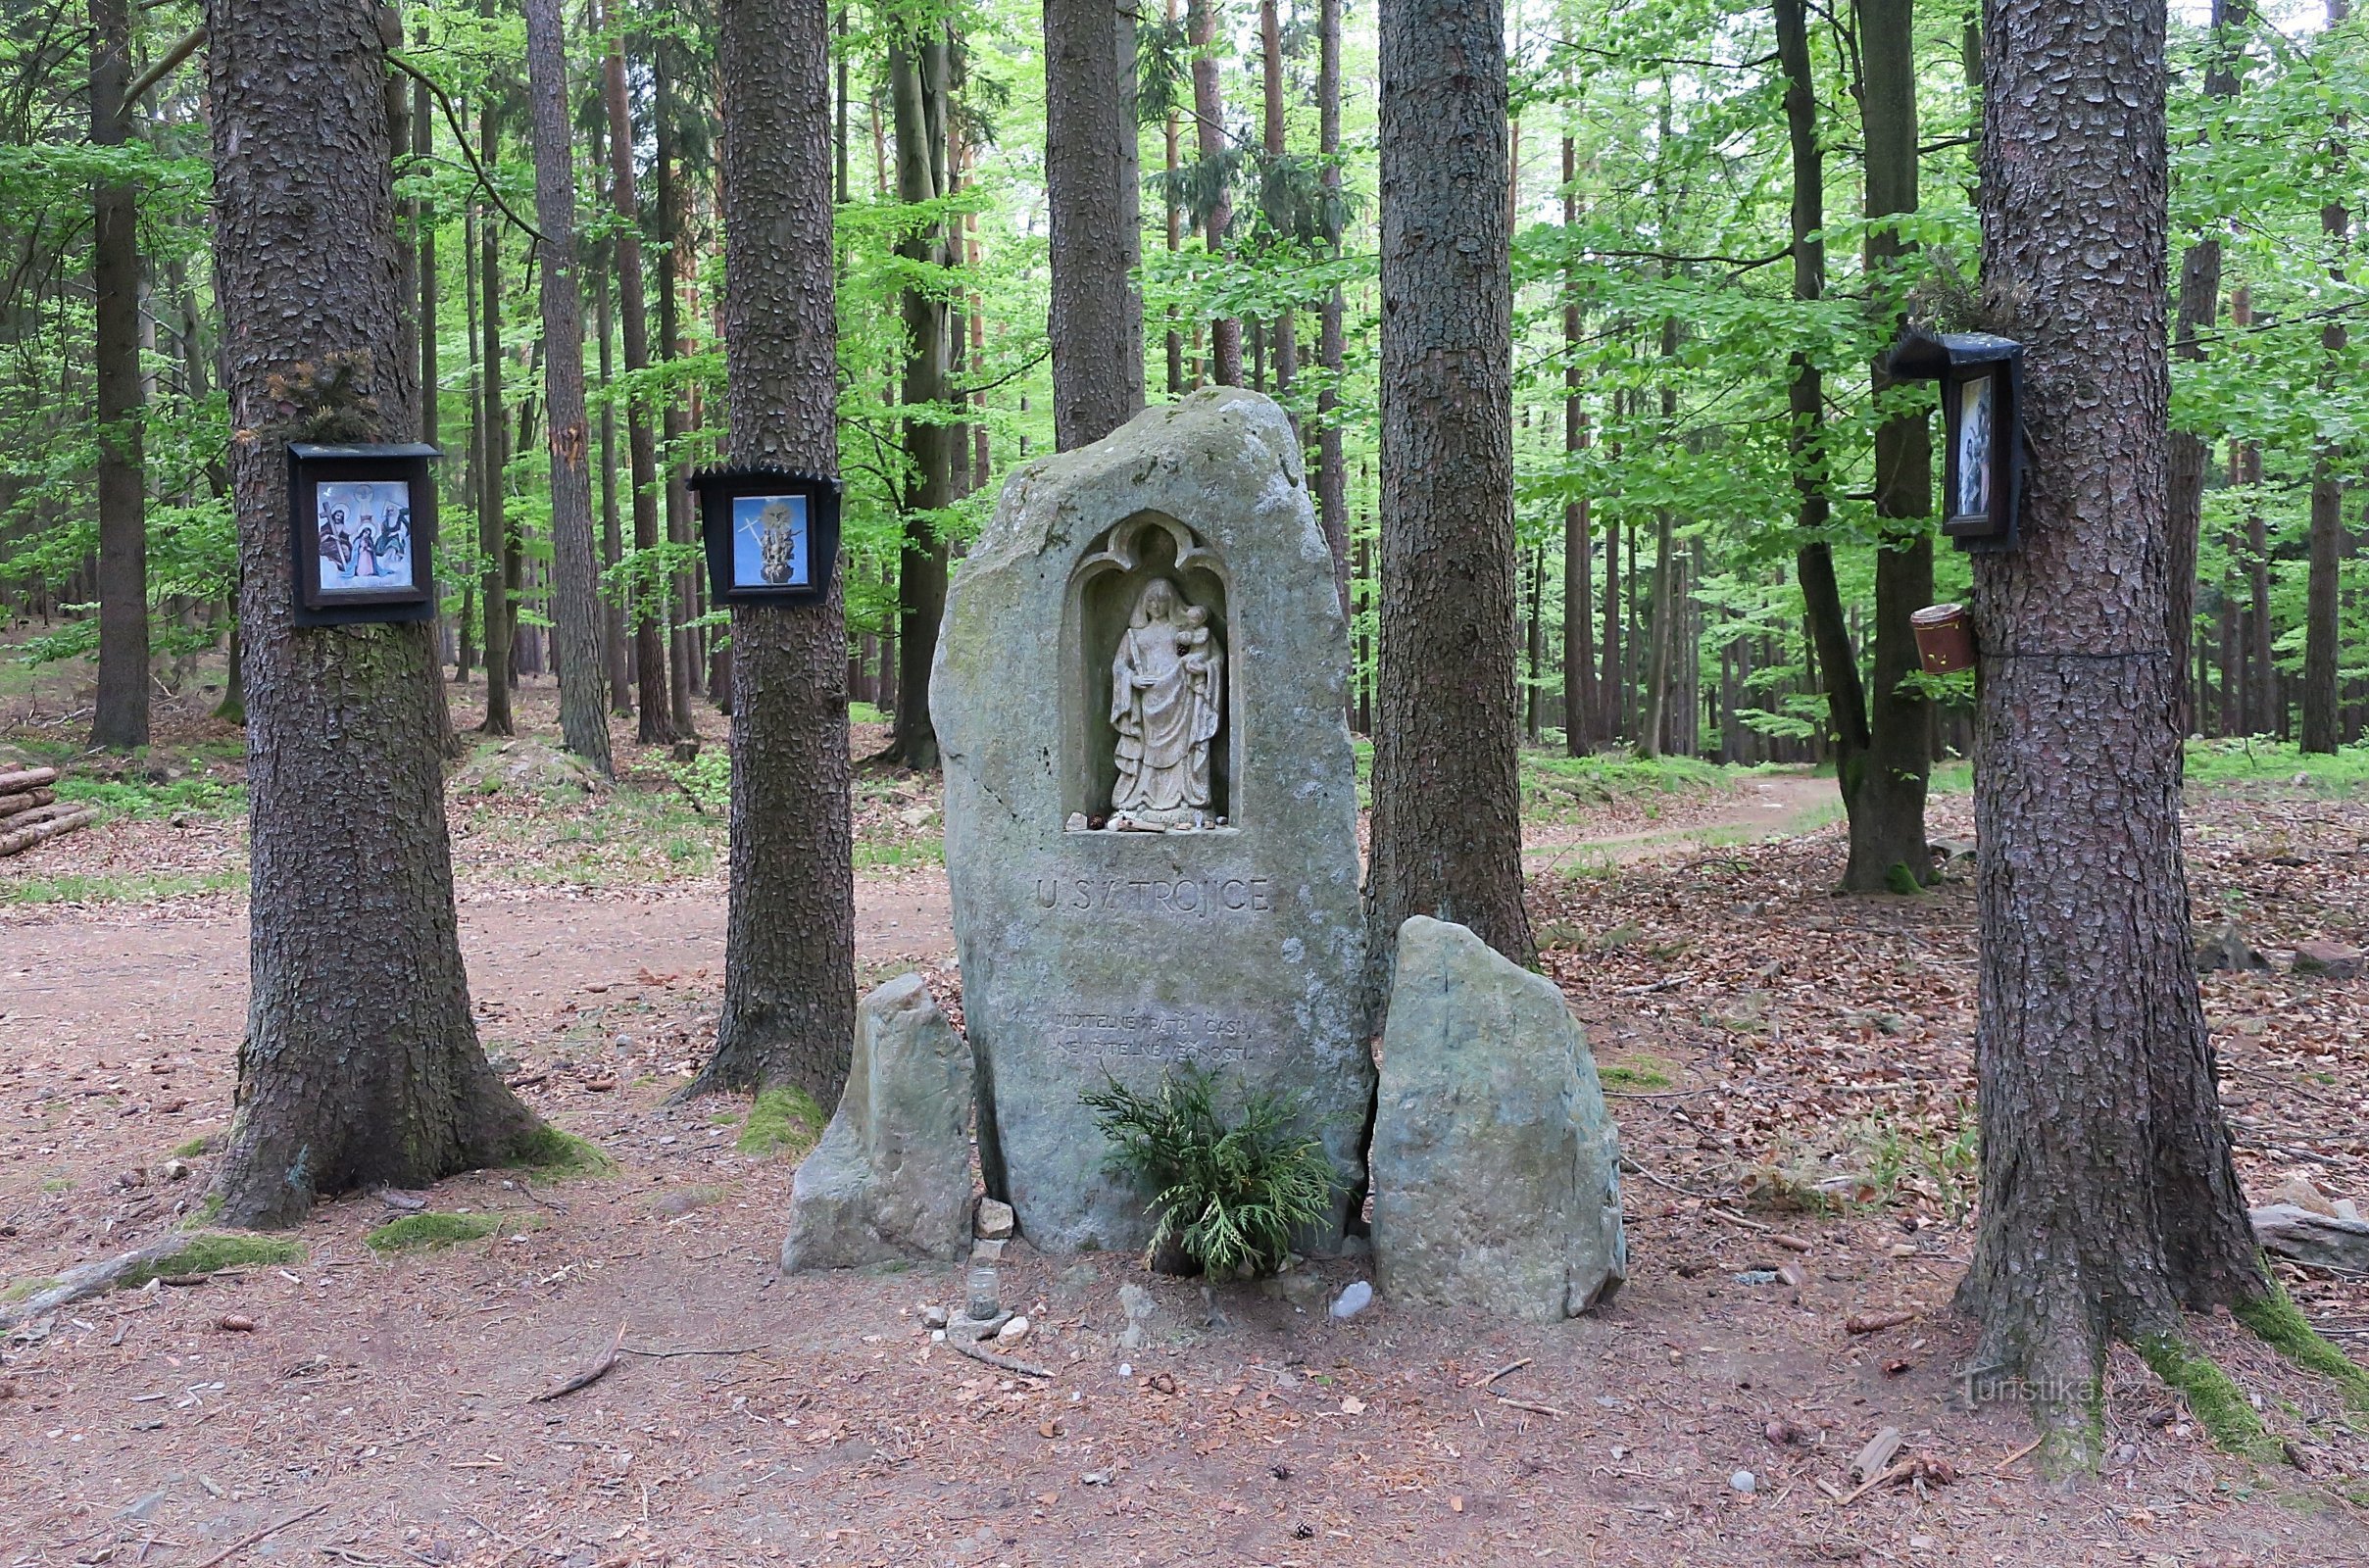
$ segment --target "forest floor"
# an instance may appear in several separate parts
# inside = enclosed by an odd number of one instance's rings
[[[1971,1248],[1973,902],[1962,859],[1925,898],[1839,898],[1831,783],[1804,775],[1525,759],[1533,906],[1548,967],[1586,1021],[1622,1128],[1632,1279],[1607,1308],[1562,1325],[1521,1326],[1379,1302],[1345,1322],[1323,1309],[1361,1262],[1322,1262],[1262,1290],[1148,1276],[1135,1258],[1007,1255],[1003,1295],[1039,1325],[1020,1352],[1052,1376],[1011,1376],[932,1347],[917,1309],[960,1293],[945,1266],[781,1278],[775,1260],[798,1148],[769,1148],[745,1099],[671,1104],[708,1039],[721,981],[720,820],[695,806],[706,781],[619,735],[626,781],[596,796],[539,742],[485,746],[456,772],[449,798],[470,984],[488,1048],[542,1114],[598,1144],[617,1168],[564,1180],[489,1171],[413,1197],[483,1233],[443,1250],[378,1250],[369,1241],[399,1210],[366,1194],[321,1204],[286,1258],[87,1300],[19,1329],[0,1348],[0,1565],[299,1560],[342,1564],[2131,1564],[2143,1568],[2369,1564],[2369,1422],[2224,1321],[2195,1327],[2290,1451],[2267,1465],[2215,1450],[2177,1396],[2122,1352],[2109,1377],[2105,1475],[2059,1491],[2016,1457],[2032,1431],[2012,1404],[1966,1406],[1955,1379],[1972,1339],[1948,1302]],[[152,751],[113,780],[69,760],[107,821],[0,865],[0,1282],[28,1282],[148,1238],[196,1209],[227,1116],[246,990],[242,807],[235,733],[175,711]],[[2196,768],[2187,830],[2197,917],[2237,916],[2260,948],[2369,937],[2369,771],[2217,752]],[[2302,1178],[2329,1196],[2369,1200],[2369,988],[2278,972],[2204,977],[2244,1177],[2256,1196]],[[931,782],[880,766],[859,769],[859,958],[867,984],[913,966],[958,1001]],[[2369,1289],[2283,1269],[2305,1312],[2357,1355],[2369,1349]],[[1949,1479],[1853,1493],[1850,1461],[1886,1425]],[[0,758],[67,755],[77,719],[30,713],[0,735]],[[1121,1284],[1158,1298],[1148,1347],[1119,1348]],[[1968,801],[1945,789],[1931,812],[1936,841],[1970,840]],[[629,1353],[580,1393],[535,1401],[623,1338]],[[546,733],[549,694],[532,691],[521,717]]]

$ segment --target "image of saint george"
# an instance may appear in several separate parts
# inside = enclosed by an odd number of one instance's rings
[[[1117,737],[1114,752],[1117,775],[1110,802],[1112,827],[1144,830],[1195,829],[1211,826],[1210,748],[1222,720],[1224,649],[1209,628],[1207,608],[1188,605],[1173,583],[1162,576],[1145,584],[1113,658],[1110,719]]]
[[[1986,516],[1991,509],[1991,479],[1993,436],[1993,376],[1987,375],[1964,382],[1960,392],[1960,414],[1957,448],[1955,516]]]

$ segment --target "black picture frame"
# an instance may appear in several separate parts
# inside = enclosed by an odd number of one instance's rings
[[[1944,466],[1940,529],[1962,551],[1977,553],[2010,550],[2019,542],[2020,508],[2026,459],[2021,414],[2023,343],[1987,333],[1930,333],[1911,330],[1891,350],[1886,367],[1894,378],[1937,380],[1944,424]]]
[[[442,450],[426,443],[327,445],[291,442],[288,451],[292,619],[299,626],[422,622],[434,617],[438,597],[434,568],[437,520],[433,464]],[[380,511],[361,512],[362,507],[398,511],[392,518]]]
[[[821,603],[830,593],[839,552],[842,487],[836,479],[772,467],[749,466],[701,470],[690,481],[700,498],[704,543],[710,571],[712,601],[720,604],[790,605]]]

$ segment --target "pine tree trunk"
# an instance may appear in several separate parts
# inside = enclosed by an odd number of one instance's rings
[[[2193,643],[2198,544],[2205,478],[2211,463],[2210,443],[2202,433],[2175,428],[2169,438],[2168,490],[2172,555],[2170,564],[2169,645],[2174,665],[2180,671],[2175,696],[2176,723],[2184,735],[2201,727],[2200,705],[2189,679],[2187,654]],[[2196,363],[2205,359],[2201,338],[2217,321],[2223,256],[2219,233],[2207,227],[2182,257],[2174,351]],[[2235,97],[2240,81],[2231,67],[2225,30],[2231,23],[2231,0],[2213,0],[2211,55],[2203,86],[2212,98]]]
[[[2342,742],[2339,664],[2341,565],[2346,543],[2343,514],[2344,451],[2342,444],[2331,442],[2316,455],[2311,487],[2305,608],[2305,653],[2302,682],[2299,748],[2303,753],[2333,754]],[[2322,207],[2322,231],[2329,241],[2329,274],[2342,291],[2345,282],[2344,250],[2349,224],[2349,211],[2340,195]],[[2329,319],[2322,328],[2322,346],[2331,367],[2342,365],[2349,336],[2342,317]],[[2333,122],[2332,155],[2337,171],[2344,168],[2350,116],[2339,113]],[[2332,29],[2348,19],[2349,0],[2327,0],[2327,17]]]
[[[887,756],[911,768],[933,769],[939,765],[938,744],[928,703],[929,677],[948,583],[948,552],[930,514],[952,504],[958,427],[926,418],[906,418],[903,443],[915,479],[902,521],[898,591],[897,684],[901,694]],[[922,205],[948,194],[948,48],[941,30],[890,43],[891,99],[896,121],[899,199],[909,205]],[[946,402],[951,337],[949,311],[941,293],[916,286],[904,290],[902,308],[908,345],[901,395],[907,408],[935,408]],[[911,230],[899,240],[898,254],[916,268],[944,268],[951,260],[942,226]],[[1107,9],[1094,9],[1087,39],[1099,38],[1106,47],[1081,51],[1090,58],[1110,60]],[[1106,362],[1113,360],[1107,337],[1095,345]],[[1124,268],[1119,269],[1119,295],[1124,293]],[[1072,430],[1083,416],[1072,414]]]
[[[1976,1365],[2022,1378],[2061,1462],[2095,1463],[2099,1375],[2108,1339],[2179,1334],[2181,1312],[2242,1301],[2265,1289],[2220,1109],[2190,943],[2189,897],[2180,843],[2180,752],[2165,633],[2168,607],[2165,11],[2128,0],[2076,13],[2044,0],[1995,0],[1989,10],[1981,165],[1982,273],[1989,327],[2024,341],[2028,470],[2019,549],[1973,558],[1981,683],[1976,784],[1980,947],[1977,1038],[1983,1151],[1980,1233],[1959,1299],[1982,1323]]]
[[[716,1054],[694,1087],[700,1091],[788,1082],[834,1106],[848,1072],[855,1014],[852,839],[842,589],[836,582],[824,604],[798,607],[739,606],[732,611],[732,805],[725,987]],[[758,0],[720,0],[722,100],[731,106],[722,134],[723,223],[728,233],[767,233],[770,244],[726,246],[723,322],[729,400],[728,459],[828,475],[837,473],[835,313],[828,123],[828,33],[822,9]]]
[[[1335,284],[1320,307],[1318,355],[1324,377],[1317,399],[1318,448],[1316,497],[1319,518],[1333,562],[1336,584],[1345,618],[1352,614],[1348,542],[1349,527],[1343,432],[1341,428],[1339,387],[1345,356],[1345,302],[1342,288]],[[1339,164],[1341,133],[1341,0],[1320,0],[1318,102],[1322,188],[1330,202],[1338,200],[1342,179]],[[1340,235],[1333,231],[1326,236],[1333,256],[1340,256]]]
[[[1565,503],[1563,520],[1563,661],[1562,703],[1567,754],[1579,758],[1590,754],[1597,738],[1602,705],[1597,687],[1591,604],[1593,585],[1591,562],[1592,530],[1588,499],[1582,496]],[[1587,418],[1581,392],[1583,381],[1579,361],[1584,321],[1575,261],[1564,270],[1562,321],[1564,341],[1564,452],[1570,460],[1588,447]],[[1567,231],[1578,221],[1576,142],[1568,134],[1561,139],[1562,220]]]
[[[629,376],[650,367],[646,294],[633,150],[634,142],[621,40],[613,40],[604,62],[604,98],[608,122],[612,204],[617,215],[616,243],[625,373]],[[631,603],[639,707],[637,738],[644,745],[665,745],[674,740],[666,666],[667,577],[647,569],[638,575]],[[656,453],[647,404],[634,398],[626,406],[634,549],[638,552],[654,551],[660,543]],[[596,0],[596,30],[606,27]]]
[[[523,0],[531,107],[537,223],[544,237],[541,281],[547,440],[550,460],[551,614],[564,744],[604,777],[614,776],[604,692],[598,568],[593,535],[582,355],[583,326],[574,221],[575,195],[565,46],[559,0]]]
[[[679,284],[686,269],[674,138],[677,110],[667,57],[669,44],[662,39],[652,52],[656,87],[654,119],[659,237],[664,251],[660,273],[660,360],[671,362],[682,353],[679,318]],[[689,622],[696,618],[693,573],[686,567],[669,575],[672,628],[669,640],[668,688],[672,733],[677,740],[697,739],[696,717],[692,706],[696,633]],[[669,544],[686,551],[697,542],[692,521],[687,472],[680,447],[688,428],[681,394],[670,389],[666,395],[660,424],[666,447],[663,457],[666,534]]]
[[[1269,160],[1280,160],[1287,154],[1287,130],[1284,106],[1282,41],[1277,0],[1260,0],[1262,109],[1262,147]],[[1275,396],[1282,399],[1290,393],[1297,379],[1298,354],[1292,311],[1278,310],[1270,325]],[[1296,432],[1299,427],[1298,416],[1291,416]]]
[[[1227,153],[1219,65],[1214,52],[1217,45],[1217,12],[1224,0],[1187,0],[1188,38],[1194,52],[1192,68],[1198,153],[1204,165],[1213,165]],[[1210,322],[1210,379],[1220,385],[1242,385],[1242,335],[1240,319],[1223,317]],[[1203,217],[1208,254],[1213,259],[1226,255],[1226,236],[1232,222],[1231,200],[1220,185],[1215,202]]]
[[[426,624],[303,629],[292,627],[285,444],[318,426],[319,401],[289,416],[268,382],[312,367],[351,366],[385,439],[417,429],[416,366],[402,356],[381,9],[370,0],[215,0],[209,9],[217,286],[226,333],[225,377],[234,426],[257,434],[230,447],[240,551],[249,747],[251,882],[271,892],[250,908],[252,988],[231,1134],[215,1184],[222,1223],[285,1226],[303,1217],[315,1195],[380,1183],[410,1188],[517,1155],[542,1128],[489,1066],[473,1028],[458,939],[438,757],[424,743],[436,667]]]
[[[479,287],[482,316],[479,514],[481,571],[479,595],[483,624],[482,649],[486,682],[486,705],[481,733],[503,736],[516,734],[512,707],[515,609],[511,600],[508,559],[513,548],[505,518],[508,429],[502,391],[500,251],[501,220],[490,211],[479,219]],[[490,104],[480,112],[481,159],[489,169],[497,164],[497,116]]]
[[[1850,808],[1850,851],[1843,881],[1849,891],[1905,890],[1933,879],[1924,821],[1934,728],[1933,708],[1913,683],[1921,668],[1910,616],[1933,601],[1929,416],[1917,412],[1884,421],[1875,433],[1875,509],[1880,532],[1876,565],[1871,688],[1866,692],[1868,748],[1863,777]],[[1888,277],[1915,248],[1880,220],[1916,211],[1919,204],[1916,91],[1912,0],[1859,0],[1863,82],[1859,111],[1866,146],[1864,210],[1871,222],[1864,246],[1866,271]],[[1897,327],[1900,315],[1898,283],[1890,283],[1882,299]],[[1879,364],[1872,371],[1873,391],[1880,396],[1892,386]]]
[[[595,275],[599,379],[604,396],[599,420],[600,489],[603,563],[605,570],[614,569],[623,556],[617,486],[615,405],[608,396],[614,379],[613,256],[605,241],[596,254]],[[629,641],[623,609],[613,594],[604,595],[604,651],[610,693],[610,711],[618,716],[634,712],[634,687],[628,661]]]
[[[1049,0],[1043,9],[1046,69],[1046,161],[1052,273],[1050,342],[1052,351],[1057,450],[1074,450],[1115,430],[1143,406],[1141,374],[1129,380],[1124,345],[1131,297],[1121,147],[1135,127],[1119,124],[1120,72],[1112,37],[1112,0]],[[901,190],[909,181],[901,145],[899,178]]]
[[[1505,227],[1507,85],[1503,5],[1497,0],[1385,0],[1380,16],[1380,292],[1394,307],[1383,316],[1380,360],[1382,464],[1379,660],[1367,914],[1377,999],[1402,921],[1418,912],[1466,925],[1502,954],[1527,966],[1535,956],[1521,870],[1515,695],[1516,566],[1512,497],[1509,236]]]
[[[129,182],[100,182],[93,186],[92,282],[95,328],[93,370],[98,426],[99,640],[97,697],[89,744],[119,751],[145,746],[150,738],[150,638],[147,595],[143,442],[144,396],[140,365],[140,268],[135,191]],[[129,112],[123,98],[130,75],[131,8],[128,0],[91,0],[90,136],[94,147],[123,146],[129,135]]]

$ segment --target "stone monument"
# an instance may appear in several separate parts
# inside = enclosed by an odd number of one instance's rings
[[[1283,411],[1262,396],[1220,387],[1146,411],[1101,443],[1022,466],[1008,481],[991,523],[958,567],[939,640],[930,695],[946,771],[946,850],[968,1032],[978,1068],[980,1160],[989,1190],[1016,1207],[1021,1234],[1048,1250],[1139,1248],[1151,1233],[1143,1197],[1103,1173],[1106,1142],[1077,1096],[1111,1076],[1142,1090],[1176,1063],[1198,1063],[1244,1087],[1305,1091],[1347,1198],[1361,1178],[1361,1136],[1374,1076],[1359,993],[1363,949],[1353,754],[1345,720],[1350,649],[1327,550],[1314,519],[1299,446]]]

